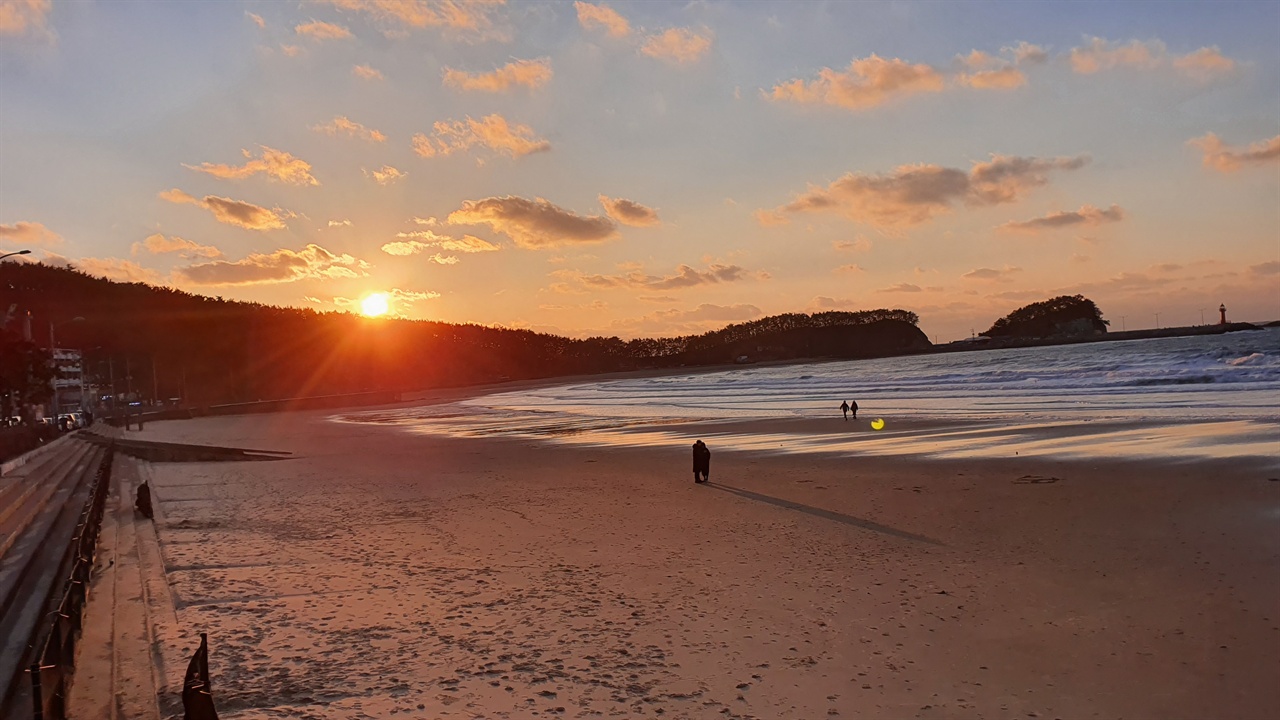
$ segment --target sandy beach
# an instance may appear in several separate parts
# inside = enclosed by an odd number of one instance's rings
[[[158,643],[157,682],[169,708],[199,631],[209,633],[216,705],[224,718],[548,717],[807,718],[1263,718],[1280,713],[1280,486],[1261,469],[1232,464],[1072,463],[1019,459],[939,462],[714,452],[710,486],[693,485],[687,444],[666,449],[569,447],[502,439],[452,439],[332,421],[330,411],[154,423],[129,437],[292,451],[286,461],[139,465],[158,501],[156,528],[165,588],[151,594],[151,632]]]

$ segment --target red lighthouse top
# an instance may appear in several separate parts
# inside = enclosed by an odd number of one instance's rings
[[[1221,304],[1219,309],[1220,311],[1220,324],[1224,325],[1227,324],[1226,315],[1225,316],[1226,311],[1225,304]]]

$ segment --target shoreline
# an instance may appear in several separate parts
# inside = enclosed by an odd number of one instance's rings
[[[713,448],[711,486],[691,483],[687,442],[667,448],[570,447],[507,437],[456,439],[414,434],[387,426],[334,424],[323,411],[279,416],[240,416],[149,424],[139,439],[292,450],[296,456],[283,462],[150,464],[158,515],[155,527],[174,614],[159,632],[170,692],[177,687],[195,632],[208,631],[218,710],[229,719],[315,713],[328,717],[538,717],[951,718],[979,716],[1257,718],[1280,711],[1276,692],[1280,525],[1273,511],[1280,487],[1233,464],[1063,462],[1032,458],[933,461],[888,457],[784,456]]]

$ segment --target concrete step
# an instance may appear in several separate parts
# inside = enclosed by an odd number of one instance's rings
[[[65,564],[66,555],[88,496],[88,491],[105,450],[95,447],[73,464],[64,480],[46,501],[44,509],[34,517],[13,547],[8,563],[0,572],[0,589],[6,592],[0,600],[0,701],[5,701],[10,709],[20,706],[25,697],[28,708],[31,700],[25,696],[30,689],[21,682],[26,677],[20,669],[34,659],[34,644],[42,634],[47,613],[54,610],[69,568]]]
[[[70,445],[38,473],[26,476],[28,486],[21,494],[21,501],[4,510],[4,517],[0,522],[0,610],[5,609],[12,587],[14,570],[23,567],[27,555],[37,547],[42,536],[27,537],[40,526],[39,522],[52,501],[65,499],[68,485],[78,480],[90,456],[102,454],[90,444],[77,441]]]

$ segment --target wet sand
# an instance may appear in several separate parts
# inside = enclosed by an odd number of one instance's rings
[[[158,536],[174,613],[154,624],[163,652],[162,682],[179,689],[187,651],[208,631],[215,696],[223,718],[552,717],[801,718],[1263,718],[1280,714],[1280,488],[1263,469],[1238,463],[1064,462],[1040,459],[924,461],[882,457],[785,456],[713,449],[711,486],[693,485],[687,442],[666,449],[563,446],[503,438],[455,439],[409,433],[394,427],[330,422],[328,411],[155,423],[129,437],[294,451],[295,458],[276,462],[163,464],[148,466],[158,508]],[[758,423],[760,434],[779,432],[778,423]]]

